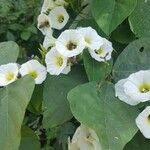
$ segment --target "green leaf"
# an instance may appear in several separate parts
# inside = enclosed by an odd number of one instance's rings
[[[116,82],[117,81],[120,79],[126,78],[132,73],[136,72],[140,70],[146,70],[150,69],[150,60],[149,62],[150,54],[150,38],[141,38],[129,44],[118,57],[114,65],[113,72],[113,76]]]
[[[75,125],[73,123],[69,122],[68,122],[64,124],[63,124],[60,128],[58,132],[57,138],[59,145],[61,145],[63,150],[67,150],[68,141],[68,137],[72,136],[74,134],[75,130]]]
[[[35,89],[33,93],[32,97],[28,106],[28,110],[33,113],[38,114],[40,114],[42,112],[42,108],[43,96],[43,85],[37,85],[36,84]]]
[[[150,140],[145,138],[140,132],[138,132],[131,141],[127,144],[123,150],[149,150],[150,148]]]
[[[135,118],[137,117],[138,113],[137,109],[126,104],[122,102],[118,99],[115,96],[114,85],[111,83],[106,83],[102,85],[98,85],[94,82],[89,82],[91,83],[84,84],[80,86],[78,86],[69,92],[68,97],[68,98],[73,115],[82,123],[91,128],[94,129],[99,137],[100,142],[103,150],[122,150],[126,143],[129,142],[138,130],[135,124]]]
[[[108,35],[120,24],[129,16],[134,9],[136,5],[137,1],[138,0],[93,0],[92,7],[92,12],[95,19],[98,24],[103,31]]]
[[[20,142],[21,136],[21,124],[22,124],[26,108],[29,102],[32,95],[32,93],[34,89],[34,81],[29,77],[25,77],[1,89],[0,90],[0,121],[1,119],[0,128],[0,148],[3,150],[9,150],[11,147],[11,150],[18,150]]]
[[[48,76],[45,82],[45,84],[43,94],[44,95],[43,100],[44,113],[43,120],[43,124],[45,128],[49,128],[57,126],[72,118],[72,114],[70,110],[69,104],[67,100],[67,93],[73,88],[79,84],[85,83],[87,81],[85,73],[81,67],[79,66],[78,68],[77,66],[71,69],[73,70],[67,75],[52,76]]]
[[[19,150],[40,150],[40,144],[38,138],[34,132],[29,128],[25,126],[22,127],[21,137],[21,141],[20,145]]]
[[[133,33],[130,29],[130,27],[127,21],[125,21],[125,22],[118,26],[118,28],[116,28],[116,30],[112,32],[111,38],[118,42],[123,44],[127,44],[131,42],[136,39],[135,35]]]
[[[112,67],[112,62],[99,62],[95,60],[92,58],[91,57],[87,50],[85,51],[84,52],[83,57],[84,65],[89,81],[95,81],[99,82],[106,79],[106,77],[110,74]]]
[[[30,38],[31,34],[31,32],[29,31],[23,31],[21,34],[21,38],[26,41]]]
[[[150,36],[150,24],[149,26],[150,20],[150,1],[148,0],[138,0],[138,3],[135,9],[129,18],[129,20],[131,28],[138,38],[139,37],[145,37]]]
[[[7,30],[7,35],[6,36],[8,41],[15,41],[15,37],[12,32],[8,31]]]
[[[17,59],[19,54],[19,49],[18,45],[14,42],[12,41],[8,41],[10,42],[4,42],[0,43],[0,65],[12,62],[16,62]]]
[[[112,42],[113,44],[114,52],[112,53],[113,61],[114,62],[115,62],[117,58],[120,54],[126,47],[128,45],[120,43],[113,40]]]
[[[32,25],[28,27],[27,30],[28,31],[32,33],[37,34],[37,28],[34,26]]]

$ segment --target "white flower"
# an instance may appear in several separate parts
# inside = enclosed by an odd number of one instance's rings
[[[31,76],[35,81],[36,84],[41,84],[46,78],[46,73],[47,75],[46,68],[36,60],[31,60],[21,65],[20,72],[21,76],[30,75],[31,75]]]
[[[79,28],[78,30],[82,35],[84,37],[85,45],[86,47],[91,49],[94,50],[98,47],[103,44],[103,38],[99,36],[97,32],[93,28],[89,27],[84,27],[86,28]]]
[[[131,74],[128,78],[120,80],[115,86],[116,96],[118,96],[120,100],[121,100],[127,103],[127,104],[134,105],[139,104],[137,103],[144,102],[150,100],[150,70],[146,71],[141,71]]]
[[[72,139],[71,144],[69,141],[68,146],[68,150],[101,150],[101,145],[99,141],[99,139],[94,130],[91,129],[86,127],[87,126],[81,125],[82,126],[78,127]]]
[[[66,6],[69,4],[64,0],[44,0],[44,2],[42,6],[41,13],[49,13],[50,11],[51,10],[58,6]]]
[[[51,27],[59,30],[63,28],[67,23],[69,19],[69,16],[65,8],[61,6],[57,6],[59,7],[56,7],[50,11],[49,15],[51,22]]]
[[[53,32],[49,33],[45,36],[43,44],[43,46],[46,50],[47,49],[50,47],[54,46],[55,44],[56,39],[53,37],[52,33]]]
[[[58,5],[56,5],[54,0],[44,0],[44,2],[42,6],[41,13],[46,13],[52,9],[57,6]]]
[[[62,55],[57,51],[55,47],[54,47],[46,54],[46,58],[45,60],[47,67],[47,71],[52,75],[60,75],[58,74],[63,73],[64,69],[66,69],[67,65],[67,58]]]
[[[55,0],[55,4],[61,6],[67,6],[69,4],[64,0]]]
[[[7,63],[9,64],[1,65],[0,68],[0,86],[5,86],[13,82],[17,79],[18,73],[19,72],[18,65],[15,63]]]
[[[128,79],[123,79],[119,81],[115,84],[115,88],[116,96],[117,97],[122,101],[123,101],[128,104],[133,105],[137,105],[139,102],[140,104],[140,102],[136,100],[131,98],[130,96],[125,93],[124,89],[124,85],[127,80]]]
[[[61,33],[61,34],[56,41],[56,48],[60,54],[61,54],[66,57],[72,57],[77,55],[81,53],[85,47],[84,43],[84,39],[82,35],[81,35],[79,31],[75,30],[65,30],[65,31]]]
[[[63,68],[62,74],[68,74],[71,70],[71,65],[68,64],[64,69]]]
[[[111,59],[111,54],[113,50],[112,43],[106,39],[104,37],[103,39],[103,45],[102,43],[98,43],[101,44],[94,50],[89,50],[89,51],[91,55],[91,57],[100,62],[103,62]]]
[[[136,124],[137,126],[140,130],[144,136],[146,138],[150,139],[150,106],[147,107],[140,113],[136,119]]]
[[[40,14],[38,17],[38,28],[43,34],[44,35],[49,34],[47,33],[52,33],[50,19],[47,15],[43,14]]]

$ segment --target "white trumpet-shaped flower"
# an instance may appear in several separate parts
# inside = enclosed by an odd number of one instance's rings
[[[62,74],[68,74],[71,70],[71,65],[67,64],[67,66],[63,69]]]
[[[77,30],[81,33],[84,38],[85,45],[86,47],[92,49],[90,50],[94,50],[101,45],[103,45],[103,38],[99,36],[95,29],[94,29],[90,27],[83,27],[85,28],[80,28]]]
[[[0,68],[0,86],[5,86],[13,82],[17,79],[18,73],[19,72],[18,65],[15,63],[7,63],[9,64],[1,65]]]
[[[65,30],[65,31],[61,33],[61,34],[56,41],[56,43],[55,43],[57,51],[61,54],[66,57],[72,57],[77,55],[81,53],[82,53],[82,52],[85,47],[84,43],[84,39],[82,35],[81,35],[79,31],[75,30]]]
[[[44,0],[41,11],[41,13],[46,13],[52,9],[57,6],[58,5],[56,5],[54,0]]]
[[[102,43],[100,42],[98,47],[94,50],[89,50],[91,57],[100,62],[103,62],[111,59],[111,55],[113,50],[112,43],[106,39],[104,38],[103,37],[103,42]]]
[[[116,96],[121,100],[131,105],[135,105],[141,102],[144,102],[150,100],[150,70],[146,70],[148,71],[141,71],[131,74],[128,78],[124,79],[121,80],[116,83],[115,88]]]
[[[55,4],[59,6],[67,6],[69,4],[65,1],[67,0],[55,0]]]
[[[55,47],[54,47],[46,54],[46,58],[45,60],[47,68],[47,71],[52,75],[58,75],[62,73],[68,73],[70,70],[69,71],[67,67],[66,69],[67,65],[67,58],[62,55],[57,51]],[[67,69],[67,71],[64,70]]]
[[[49,33],[45,36],[43,44],[43,46],[46,50],[47,49],[50,47],[54,46],[55,44],[56,38],[53,37],[52,33],[53,32]]]
[[[141,132],[144,136],[146,138],[150,139],[150,106],[147,107],[140,113],[136,119],[136,124],[138,128],[139,128]]]
[[[37,24],[38,29],[43,33],[43,35],[49,34],[47,33],[52,33],[50,19],[47,15],[44,14],[40,14],[38,17],[38,26]]]
[[[49,16],[51,22],[51,26],[52,28],[60,30],[61,29],[66,25],[69,19],[69,16],[66,10],[63,6],[60,6],[56,7],[50,11]]]
[[[21,65],[21,67],[19,71],[20,71],[21,76],[29,75],[34,79],[36,84],[41,84],[46,78],[46,76],[47,72],[45,67],[36,60],[31,60]]]
[[[81,125],[82,126],[78,127],[73,137],[71,143],[69,140],[68,146],[68,150],[101,150],[101,145],[99,141],[99,139],[94,130],[91,129],[86,127],[87,126]]]
[[[42,6],[41,13],[48,13],[53,9],[58,6],[66,6],[69,4],[64,0],[44,0],[44,2]]]

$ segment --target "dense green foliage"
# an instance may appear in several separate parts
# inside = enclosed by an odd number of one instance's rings
[[[0,149],[5,150],[39,150],[42,148],[45,150],[67,150],[68,138],[72,136],[79,125],[81,123],[95,130],[99,138],[103,150],[146,150],[150,149],[150,141],[145,139],[136,126],[135,119],[139,113],[149,104],[149,102],[136,106],[130,106],[120,101],[115,95],[114,84],[119,80],[127,77],[132,73],[142,70],[146,70],[150,69],[150,0],[91,0],[89,5],[81,6],[81,0],[66,0],[68,3],[68,11],[70,14],[70,20],[64,30],[68,28],[75,20],[75,28],[82,26],[83,27],[91,26],[102,36],[108,39],[112,42],[114,50],[110,61],[104,62],[98,62],[91,58],[87,50],[85,49],[82,56],[77,57],[77,61],[69,74],[65,75],[53,76],[48,74],[45,82],[41,85],[35,85],[33,79],[28,76],[21,78],[9,85],[0,89]],[[45,50],[40,44],[44,41],[42,35],[37,28],[37,17],[40,12],[42,4],[42,0],[0,0],[0,65],[12,62],[16,62],[21,64],[26,60],[30,59],[33,54],[44,66]],[[63,31],[54,30],[54,34],[56,38]],[[78,20],[75,19],[81,15],[86,15]]]

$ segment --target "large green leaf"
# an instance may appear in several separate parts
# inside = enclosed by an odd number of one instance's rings
[[[112,62],[99,62],[95,60],[92,58],[91,57],[87,50],[85,51],[84,52],[83,58],[84,62],[84,65],[89,81],[95,81],[99,82],[105,79],[106,79],[106,77],[110,74],[112,67]]]
[[[130,142],[125,146],[124,150],[149,150],[150,148],[150,140],[145,138],[139,131]]]
[[[9,63],[12,62],[16,62],[17,59],[19,54],[19,48],[17,44],[14,42],[10,41],[8,42],[4,42],[0,43],[0,65],[3,64]]]
[[[73,123],[69,122],[68,122],[64,124],[59,128],[57,136],[57,142],[55,142],[60,144],[55,144],[56,146],[55,150],[56,148],[56,150],[61,148],[58,148],[61,146],[63,150],[67,150],[68,141],[68,137],[72,136],[74,133],[76,129],[75,125]]]
[[[129,18],[129,20],[131,28],[138,38],[139,37],[143,37],[150,36],[150,0],[138,0],[138,3],[135,9]]]
[[[89,82],[91,83],[84,84],[80,86],[78,86],[69,92],[68,97],[73,115],[82,123],[95,130],[99,137],[100,142],[103,150],[122,150],[126,143],[129,142],[138,130],[135,124],[135,118],[137,117],[138,113],[137,109],[126,104],[122,102],[118,99],[115,96],[114,85],[111,83],[106,83],[102,85],[98,85],[94,82]]]
[[[43,84],[39,85],[36,85],[33,93],[32,97],[28,106],[28,110],[33,113],[39,115],[37,114],[41,114],[42,113],[42,109],[43,95]]]
[[[80,68],[80,66],[72,69],[72,71],[67,75],[52,76],[48,76],[45,82],[44,91],[43,96],[44,94],[43,101],[44,100],[43,104],[44,112],[43,124],[45,128],[47,128],[54,127],[63,123],[71,118],[72,118],[72,114],[70,110],[68,101],[67,100],[67,93],[73,88],[79,84],[85,83],[87,81],[85,71],[84,73],[83,68]]]
[[[129,16],[134,9],[136,5],[137,1],[138,0],[93,0],[92,12],[95,19],[102,30],[108,35],[120,24]]]
[[[118,42],[123,44],[127,44],[135,40],[136,38],[132,31],[131,32],[130,27],[127,20],[125,21],[116,28],[117,29],[113,31],[111,37],[112,39]]]
[[[40,144],[38,138],[34,132],[29,128],[25,126],[22,127],[21,137],[21,141],[20,145],[19,150],[40,150]]]
[[[29,77],[25,77],[21,79],[1,89],[0,90],[0,122],[1,120],[0,127],[0,149],[5,150],[10,150],[8,149],[14,150],[18,150],[20,142],[21,136],[21,126],[24,116],[26,108],[31,98],[34,87],[34,81]]]
[[[118,57],[118,58],[115,63],[114,66],[113,70],[113,74],[115,81],[119,81],[117,80],[125,78],[127,77],[132,73],[136,72],[140,70],[145,70],[150,69],[150,38],[142,38],[140,39],[135,41],[128,45]]]

